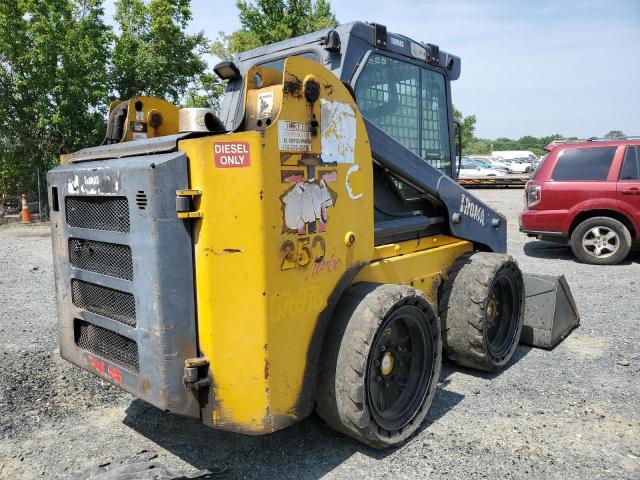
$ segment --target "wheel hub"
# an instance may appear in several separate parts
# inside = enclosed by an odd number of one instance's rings
[[[383,356],[381,362],[380,368],[380,372],[385,376],[390,375],[394,368],[395,364],[395,358],[391,352],[386,352]]]

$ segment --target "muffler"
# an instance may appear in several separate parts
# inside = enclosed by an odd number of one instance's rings
[[[580,321],[578,310],[564,275],[559,276],[524,274],[525,298],[525,310],[524,323],[521,336],[520,343],[547,349],[553,348],[565,338],[575,328],[579,325]]]

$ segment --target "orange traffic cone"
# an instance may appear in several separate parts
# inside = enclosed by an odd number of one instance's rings
[[[23,224],[29,224],[33,223],[29,207],[28,208],[27,198],[26,194],[22,194],[22,209],[21,213],[22,221]]]

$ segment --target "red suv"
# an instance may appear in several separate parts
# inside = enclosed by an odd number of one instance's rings
[[[556,146],[545,156],[532,179],[525,187],[526,210],[520,215],[520,230],[532,237],[547,240],[569,240],[573,252],[580,261],[593,264],[615,264],[625,259],[634,241],[638,241],[640,233],[640,140],[627,139],[610,141],[595,140]]]

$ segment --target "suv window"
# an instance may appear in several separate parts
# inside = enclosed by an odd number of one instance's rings
[[[443,75],[407,62],[376,54],[371,54],[356,83],[355,92],[358,105],[365,117],[388,134],[432,165],[451,176],[451,168],[445,79]]]
[[[620,181],[631,180],[640,180],[640,147],[628,146],[626,150],[623,164],[620,175]]]
[[[575,148],[562,150],[559,155],[552,175],[552,179],[558,181],[599,181],[606,180],[616,151],[616,147],[590,147],[588,148]]]

